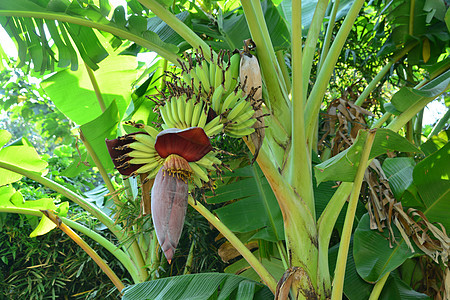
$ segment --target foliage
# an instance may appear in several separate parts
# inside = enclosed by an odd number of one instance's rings
[[[0,22],[18,46],[19,56],[17,67],[43,79],[42,84],[51,101],[38,88],[10,72],[3,72],[5,96],[3,106],[13,118],[32,120],[48,144],[41,149],[49,154],[40,157],[25,138],[14,144],[8,131],[0,131],[0,171],[4,173],[0,211],[26,214],[36,227],[36,217],[43,217],[34,232],[41,233],[57,226],[88,252],[88,245],[67,229],[71,227],[96,241],[117,259],[130,276],[132,285],[123,290],[128,298],[130,292],[148,298],[153,287],[169,293],[206,295],[212,299],[246,294],[249,299],[269,290],[279,298],[317,298],[348,299],[379,298],[424,298],[448,292],[448,223],[448,137],[445,133],[448,112],[430,134],[422,128],[423,107],[446,94],[449,86],[449,26],[445,1],[372,1],[366,6],[362,0],[334,2],[324,1],[213,1],[180,1],[130,0],[125,7],[112,8],[108,1],[43,1],[19,0],[0,4]],[[155,148],[158,131],[173,127],[183,129],[200,124],[211,135],[214,152],[201,162],[189,161],[193,180],[189,185],[187,224],[171,266],[163,257],[149,214],[150,193],[155,175],[165,160]],[[232,140],[233,115],[238,116],[237,104],[221,112],[219,108],[232,91],[225,90],[227,65],[232,63],[226,51],[242,47],[242,40],[252,38],[256,48],[246,41],[243,55],[258,58],[262,79],[250,93],[263,99],[239,98],[240,104],[253,101],[249,117],[254,114],[260,127],[245,128],[244,139]],[[136,131],[153,141],[142,152],[158,155],[156,160],[135,160],[134,178],[122,177],[113,169],[127,169],[139,150],[129,148]],[[415,268],[426,256],[433,260],[438,281],[414,291],[426,275],[425,268]],[[83,211],[105,230],[97,232],[67,212],[66,200],[71,200],[69,212]],[[116,275],[101,258],[98,263],[120,291],[125,288]],[[154,50],[160,57],[145,65],[137,63],[136,54]],[[104,139],[122,142],[115,150],[126,152],[112,161]],[[192,124],[193,115],[185,114],[199,106],[202,116]],[[57,210],[52,224],[40,210]],[[241,83],[234,94],[246,89],[246,78],[235,79]],[[209,282],[210,286],[191,286],[191,280]],[[215,68],[214,80],[202,71]],[[225,270],[218,257],[231,263]],[[137,173],[148,167],[151,175]],[[246,148],[257,158],[249,160]],[[36,118],[30,118],[30,108],[36,112]],[[237,276],[212,272],[241,273]],[[209,223],[221,233],[209,230]],[[265,287],[246,278],[263,282]],[[206,208],[200,201],[206,197]],[[193,272],[202,274],[179,276]]]
[[[9,299],[19,298],[34,299],[57,299],[65,296],[75,299],[117,299],[115,288],[109,280],[95,265],[85,252],[79,251],[74,246],[72,241],[66,236],[56,230],[46,235],[32,239],[28,237],[33,228],[21,217],[14,214],[2,215],[2,229],[0,233],[0,255],[1,259],[0,266],[0,275],[1,279],[0,293]],[[113,256],[106,252],[97,243],[89,242],[94,248],[111,262],[115,272],[122,275],[124,280],[128,280],[126,272],[121,265],[113,261]]]

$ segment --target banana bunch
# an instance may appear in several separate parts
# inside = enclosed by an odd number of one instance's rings
[[[216,157],[216,153],[210,152],[199,160],[195,162],[189,162],[189,164],[193,172],[194,172],[191,178],[195,185],[202,188],[203,184],[202,181],[207,183],[210,179],[208,173],[217,169],[220,164],[222,163],[220,159]]]
[[[121,160],[132,158],[125,163],[130,164],[144,164],[133,173],[138,174],[149,173],[147,177],[149,179],[154,178],[163,164],[165,159],[159,156],[159,155],[155,148],[156,137],[159,133],[159,131],[153,127],[142,124],[133,124],[137,127],[144,130],[147,134],[139,133],[131,136],[135,140],[127,145],[125,150],[131,149],[132,150],[118,159]],[[211,151],[204,156],[200,160],[193,162],[188,162],[193,172],[191,179],[194,184],[199,187],[203,187],[203,182],[210,182],[209,173],[211,171],[217,170],[219,165],[222,164],[221,160],[216,157],[216,152]]]
[[[125,164],[130,164],[143,165],[133,173],[138,174],[150,173],[150,174],[146,177],[150,179],[154,178],[164,162],[164,159],[160,157],[155,148],[156,135],[158,135],[159,131],[153,127],[141,124],[138,124],[140,128],[144,129],[147,134],[141,133],[130,135],[134,140],[134,141],[126,145],[123,150],[132,150],[118,158],[119,161],[124,160],[130,158]]]
[[[182,78],[185,84],[192,88],[195,92],[203,95],[204,96],[209,96],[222,86],[221,93],[226,95],[232,92],[236,87],[238,83],[239,73],[240,57],[238,53],[231,55],[229,51],[220,51],[215,60],[211,50],[211,60],[208,62],[204,57],[202,50],[200,49],[195,55],[194,62],[189,55],[187,64],[179,60],[182,70]],[[227,54],[228,58],[228,62],[224,59]]]

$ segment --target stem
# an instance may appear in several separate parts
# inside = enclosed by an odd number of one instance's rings
[[[0,167],[22,175],[27,177],[49,188],[71,200],[87,211],[95,217],[107,227],[119,240],[123,240],[126,236],[120,226],[115,224],[113,220],[97,207],[93,205],[85,199],[63,186],[53,181],[42,176],[37,172],[30,171],[8,163],[0,161]]]
[[[305,134],[303,91],[302,66],[302,42],[301,19],[301,0],[295,0],[291,2],[293,15],[292,20],[292,67],[293,73],[292,96],[292,108],[291,112],[292,132],[292,142],[289,159],[288,180],[295,192],[299,194],[315,218],[314,199],[312,184],[311,160],[308,151]]]
[[[379,119],[373,124],[371,128],[373,129],[376,128],[381,128],[381,127],[384,123],[388,121],[388,120],[392,115],[392,113],[387,112],[385,113],[384,113],[380,119]]]
[[[285,84],[287,91],[291,91],[291,81],[284,57],[283,51],[281,50],[280,50],[276,52],[277,62],[278,60],[278,65],[280,66]]]
[[[376,87],[381,80],[387,73],[394,64],[403,57],[420,42],[415,42],[410,44],[405,47],[388,62],[373,79],[366,87],[364,90],[355,102],[355,105],[357,105],[361,106],[362,104],[369,95]]]
[[[450,117],[450,109],[448,109],[446,113],[444,115],[434,127],[430,133],[427,138],[429,139],[433,136],[438,134],[444,127],[447,122],[449,121]]]
[[[319,242],[319,249],[318,282],[324,282],[327,289],[331,288],[328,260],[328,252],[329,244],[334,226],[342,208],[347,200],[353,186],[353,182],[342,182],[338,189],[336,190],[322,214],[317,222]]]
[[[259,0],[249,0],[241,2],[250,31],[252,38],[257,46],[256,50],[262,72],[266,85],[268,96],[265,102],[272,111],[272,117],[276,117],[281,122],[284,129],[290,134],[289,104],[286,90],[284,84],[283,75],[278,63],[268,32],[266,24]]]
[[[13,213],[22,214],[39,217],[42,217],[42,213],[39,211],[35,209],[26,208],[14,207],[0,207],[0,213]]]
[[[153,280],[158,278],[157,275],[156,271],[157,271],[160,265],[160,259],[161,259],[159,251],[159,245],[157,239],[156,232],[157,231],[153,230],[153,234],[152,236],[150,252],[151,259],[151,279]]]
[[[261,263],[245,245],[234,234],[231,230],[227,227],[215,216],[206,208],[200,203],[189,196],[188,200],[189,204],[211,223],[235,248],[246,260],[252,267],[269,288],[275,295],[277,283],[273,277]]]
[[[0,10],[0,16],[25,17],[38,18],[42,19],[55,20],[62,22],[66,22],[79,25],[97,29],[106,32],[108,32],[125,40],[130,40],[150,50],[154,51],[174,64],[178,66],[178,61],[177,63],[178,56],[174,53],[169,51],[162,46],[160,46],[132,33],[126,29],[120,29],[120,28],[99,22],[93,21],[80,17],[76,17],[58,13],[48,12],[26,11],[4,10]]]
[[[80,138],[85,146],[87,151],[93,160],[95,164],[98,169],[100,174],[104,181],[107,188],[112,196],[114,202],[117,207],[120,208],[122,204],[120,200],[115,192],[115,189],[110,179],[106,170],[97,155],[92,147],[86,138],[85,138],[83,133],[81,129],[79,130],[80,136]]]
[[[361,8],[365,1],[363,0],[355,0],[346,17],[330,49],[330,52],[327,56],[317,78],[313,88],[308,98],[308,99],[305,111],[305,115],[306,125],[305,130],[307,138],[307,143],[311,146],[310,141],[313,141],[314,129],[314,124],[317,120],[321,104],[334,68],[347,37]]]
[[[61,219],[50,211],[48,210],[42,210],[42,213],[53,222],[57,225],[57,227],[65,233],[86,252],[103,271],[110,279],[119,291],[120,292],[125,288],[124,284],[120,280],[110,267],[106,263],[88,244],[69,227],[63,223]]]
[[[194,32],[190,28],[171,13],[155,0],[137,0],[144,6],[149,9],[162,20],[166,23],[176,32],[187,42],[195,49],[202,48],[204,56],[208,60],[210,60],[210,55],[209,46]],[[213,56],[216,56],[215,52]]]
[[[385,284],[390,274],[390,272],[387,272],[375,285],[372,290],[369,300],[376,300],[378,299]]]
[[[93,70],[86,64],[85,63],[85,67],[90,79],[92,85],[94,90],[99,104],[102,111],[103,112],[105,112],[106,108],[106,106],[96,79]]]
[[[368,164],[369,156],[375,136],[376,130],[370,130],[366,139],[355,178],[344,223],[337,260],[334,277],[332,295],[331,300],[342,299],[346,265],[350,241],[352,233],[353,224],[361,188],[364,178],[364,174]]]
[[[309,30],[307,36],[304,47],[304,54],[302,59],[303,73],[303,87],[307,90],[308,85],[310,77],[313,59],[316,51],[316,47],[321,29],[323,21],[328,4],[329,0],[319,0],[316,6]],[[292,12],[292,21],[293,35],[294,33],[294,21],[299,17],[293,9]],[[306,103],[307,95],[306,91],[303,96],[303,101]],[[300,36],[302,33],[301,28],[300,29]],[[296,46],[293,41],[292,46]]]
[[[321,55],[320,56],[319,65],[317,70],[318,74],[319,72],[322,68],[323,63],[328,54],[329,47],[331,42],[331,38],[335,23],[335,21],[339,4],[340,0],[335,0],[333,6],[330,19],[328,23],[327,29],[324,42],[322,49]]]
[[[286,271],[289,267],[288,260],[288,256],[286,252],[286,250],[282,241],[279,241],[276,243],[278,251],[280,255],[283,265],[284,269],[286,269]]]
[[[64,217],[59,218],[68,226],[82,233],[97,242],[107,250],[118,259],[127,270],[132,277],[134,282],[137,283],[144,281],[143,279],[139,277],[139,274],[136,267],[133,263],[129,256],[128,256],[121,250],[115,245],[99,234],[92,230],[72,220],[68,219]]]
[[[190,274],[191,272],[192,265],[194,256],[195,240],[196,239],[192,239],[192,240],[189,252],[185,266],[185,268],[183,274],[183,275]]]
[[[130,254],[132,257],[134,262],[136,263],[138,271],[143,282],[144,281],[145,281],[149,275],[145,266],[145,264],[140,247],[139,246],[136,239],[133,239],[133,241],[131,244]]]

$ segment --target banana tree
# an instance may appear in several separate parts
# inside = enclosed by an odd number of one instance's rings
[[[222,286],[220,296],[252,294],[267,295],[267,287],[278,299],[286,299],[290,292],[294,299],[327,298],[340,299],[345,291],[346,262],[354,260],[359,276],[369,282],[371,297],[377,298],[392,272],[406,260],[422,252],[447,266],[449,240],[445,232],[449,222],[441,212],[448,208],[448,185],[438,185],[437,193],[431,196],[425,191],[427,166],[434,164],[431,156],[420,166],[406,163],[405,167],[417,173],[411,181],[416,188],[411,197],[424,199],[415,204],[410,200],[407,206],[420,209],[406,213],[400,203],[410,186],[394,185],[395,197],[381,197],[377,203],[372,194],[367,205],[369,214],[361,219],[351,241],[358,201],[363,183],[373,189],[373,170],[395,174],[404,161],[388,161],[381,169],[377,157],[393,151],[420,154],[422,150],[398,133],[406,126],[406,137],[410,136],[412,121],[428,103],[447,91],[450,82],[449,59],[439,55],[449,41],[440,3],[406,1],[385,6],[389,12],[383,22],[390,23],[391,31],[380,52],[385,63],[353,102],[345,101],[335,105],[340,113],[372,114],[361,107],[375,89],[380,87],[388,73],[407,59],[408,67],[435,64],[415,87],[402,87],[385,106],[383,115],[355,129],[346,147],[338,147],[333,156],[323,150],[319,133],[321,107],[333,108],[327,92],[339,58],[362,10],[365,1],[283,1],[276,6],[272,3],[253,0],[209,3],[145,0],[127,2],[128,14],[121,5],[112,10],[108,1],[43,1],[19,0],[0,4],[1,24],[18,45],[20,66],[27,65],[40,74],[57,69],[57,73],[43,81],[44,88],[59,109],[80,126],[79,135],[86,147],[90,161],[97,167],[117,207],[115,216],[108,216],[81,197],[45,177],[42,163],[29,168],[18,163],[12,155],[0,162],[0,167],[16,174],[7,184],[24,175],[58,192],[81,206],[106,225],[122,242],[131,240],[129,249],[124,250],[61,215],[57,217],[46,206],[41,213],[36,205],[30,210],[20,209],[8,202],[3,211],[43,215],[61,228],[61,223],[87,234],[116,254],[138,284],[124,290],[124,299],[179,293],[179,298],[191,296],[197,281],[210,280],[215,283],[196,297],[210,298]],[[197,189],[214,189],[213,174],[224,169],[219,149],[212,147],[218,136],[228,139],[242,139],[252,154],[251,177],[257,189],[257,199],[267,217],[253,239],[271,242],[277,250],[282,273],[270,272],[264,259],[251,252],[232,230],[224,209],[215,211],[219,219],[192,197]],[[266,286],[218,274],[200,278],[192,275],[178,279],[175,290],[164,280],[143,281],[156,278],[155,273],[161,263],[158,241],[170,265],[180,237],[187,203],[207,219],[243,257]],[[114,166],[122,174],[128,192],[134,177],[141,177],[143,212],[151,212],[155,230],[149,236],[137,226],[126,227],[124,213],[129,194],[120,195],[110,178]],[[368,228],[382,230],[387,226],[392,237],[401,236],[400,247],[375,254],[385,264],[380,270],[367,265],[356,250],[364,251],[368,240],[362,232]],[[136,78],[135,60],[117,53],[135,54],[142,49],[156,52],[162,59],[143,72],[132,95],[129,87]],[[335,225],[348,199],[348,205],[340,236],[340,243],[334,270],[329,263],[329,247]],[[120,291],[123,287],[109,270],[103,266]],[[446,168],[433,171],[433,178],[442,178]],[[215,30],[210,30],[204,21],[212,18]],[[338,182],[338,186],[323,188],[325,182]],[[85,63],[85,70],[77,70],[80,59]],[[203,17],[189,19],[194,10]],[[218,204],[220,194],[208,200]],[[437,156],[448,155],[444,146]],[[245,214],[250,214],[253,207],[247,205]],[[359,117],[356,123],[364,123],[367,118]],[[439,229],[432,222],[443,223]],[[318,211],[319,202],[325,206]]]

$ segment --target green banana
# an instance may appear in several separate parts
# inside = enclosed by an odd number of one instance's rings
[[[200,118],[198,123],[197,126],[198,127],[204,128],[206,124],[208,113],[203,109],[202,108],[202,113],[200,114]],[[204,109],[208,109],[208,107],[209,106],[205,105]]]
[[[220,124],[221,118],[221,116],[219,115],[205,125],[203,128],[205,132],[206,132],[219,124]]]
[[[137,134],[133,136],[136,141],[145,145],[149,147],[150,147],[154,148],[155,140],[151,135],[143,134]]]
[[[239,100],[237,103],[229,113],[228,112],[227,118],[228,120],[232,120],[238,116],[247,106],[250,106],[250,103],[244,99]]]
[[[209,178],[207,174],[207,171],[205,170],[195,162],[189,162],[189,164],[195,175],[196,175],[202,180],[206,182],[210,181],[209,180]]]
[[[235,92],[233,92],[228,95],[223,102],[220,109],[220,113],[223,113],[230,108],[234,107],[239,99],[240,99],[243,92],[242,90],[238,90]]]
[[[193,122],[194,101],[194,99],[188,99],[185,106],[184,118],[186,123],[187,127],[189,127],[196,126],[192,124]]]
[[[245,129],[243,128],[251,127],[255,124],[257,120],[253,118],[251,118],[243,122],[239,122],[235,124],[230,124],[230,125],[226,127],[226,131],[229,129],[233,131],[240,130]]]
[[[167,125],[172,125],[174,123],[170,112],[168,111],[169,107],[170,106],[166,103],[165,105],[159,108],[160,113],[163,120]]]
[[[220,106],[224,89],[223,85],[219,85],[214,91],[214,92],[211,98],[211,106],[213,110],[217,113],[219,113]]]
[[[239,53],[235,53],[230,59],[230,63],[228,68],[225,73],[225,89],[227,92],[231,92],[236,86],[238,81],[240,61],[240,55]]]
[[[147,146],[147,145],[140,142],[134,142],[129,144],[128,143],[128,147],[134,150],[150,154],[155,154],[156,152],[156,150],[154,148],[154,147]]]
[[[153,127],[152,127],[148,125],[144,125],[143,128],[149,135],[155,139],[156,139],[156,138],[159,133],[159,131]]]
[[[210,89],[209,75],[209,71],[207,69],[207,64],[205,61],[204,64],[198,63],[195,68],[196,72],[196,74],[198,77],[203,89],[205,93],[208,93]]]
[[[203,103],[202,101],[199,102],[194,104],[193,106],[193,110],[191,124],[192,127],[198,126],[200,118],[200,114],[202,113]],[[194,99],[191,99],[192,103],[194,103]]]
[[[227,119],[229,120],[239,124],[251,118],[252,118],[255,113],[255,111],[250,107],[249,106],[247,110],[242,110],[240,114],[236,117],[233,119]]]
[[[136,173],[140,174],[142,173],[146,173],[151,171],[155,169],[155,168],[159,170],[160,164],[159,162],[155,160],[155,161],[148,163],[144,165],[137,170],[136,169]]]
[[[171,101],[176,101],[177,110],[177,114],[180,120],[180,125],[184,126],[186,125],[185,118],[186,100],[187,97],[186,94],[183,94],[179,97],[174,99]]]
[[[237,130],[231,130],[226,132],[226,134],[232,137],[236,138],[240,138],[244,136],[246,136],[251,134],[256,130],[253,128],[243,128],[245,129]]]
[[[210,128],[207,131],[205,128],[205,134],[208,136],[213,136],[219,133],[223,130],[223,124],[219,124],[215,126]]]

